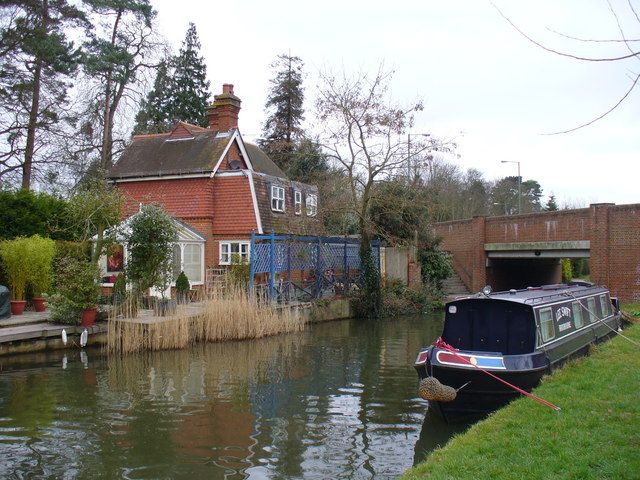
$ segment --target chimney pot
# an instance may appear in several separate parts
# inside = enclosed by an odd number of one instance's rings
[[[233,89],[235,85],[231,84],[223,84],[223,94],[229,94],[233,95],[234,93]]]

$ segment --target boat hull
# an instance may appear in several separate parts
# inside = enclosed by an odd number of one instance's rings
[[[418,370],[419,378],[427,378],[428,372],[443,384],[458,389],[455,400],[449,402],[429,401],[429,408],[434,407],[447,420],[463,419],[470,416],[483,416],[505,405],[515,399],[523,395],[478,369],[459,368],[437,365],[433,365],[429,363]],[[536,368],[512,371],[505,370],[499,371],[492,370],[491,374],[509,383],[529,392],[538,385],[543,375],[549,372],[547,364]]]

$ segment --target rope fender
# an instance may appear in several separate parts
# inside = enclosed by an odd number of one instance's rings
[[[461,360],[482,372],[495,379],[512,389],[557,412],[561,412],[561,408],[550,402],[520,388],[495,375],[488,371],[472,363],[466,358],[458,354],[459,349],[454,348],[443,340],[442,337],[438,337],[434,343],[433,341],[433,346],[437,348],[446,350],[454,355]]]

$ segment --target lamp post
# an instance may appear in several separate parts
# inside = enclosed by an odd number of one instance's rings
[[[428,133],[413,133],[415,134],[408,133],[407,151],[408,155],[407,160],[407,182],[410,183],[411,175],[411,136],[418,136],[429,137],[432,135]]]
[[[512,161],[502,160],[501,163],[513,163],[517,164],[518,180],[518,214],[522,213],[521,207],[522,207],[521,181],[520,166],[520,161]]]

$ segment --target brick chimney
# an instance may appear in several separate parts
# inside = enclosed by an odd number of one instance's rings
[[[233,84],[224,84],[222,94],[214,96],[214,102],[207,110],[207,115],[210,129],[217,131],[227,131],[233,128],[238,128],[238,116],[240,109],[241,99],[234,95]]]

